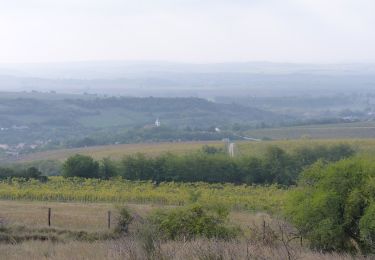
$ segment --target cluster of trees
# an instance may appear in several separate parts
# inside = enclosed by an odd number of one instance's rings
[[[90,157],[81,155],[76,155],[70,158],[64,163],[63,170],[63,175],[67,177],[108,178],[119,175],[128,180],[151,180],[157,182],[166,182],[170,181],[183,182],[233,183],[240,184],[270,184],[275,183],[285,185],[290,185],[295,184],[299,174],[306,166],[310,165],[319,160],[323,160],[329,162],[335,161],[352,156],[355,152],[350,146],[343,144],[331,146],[321,146],[300,148],[292,153],[288,153],[279,147],[269,147],[264,156],[260,158],[256,157],[247,157],[231,158],[226,155],[223,150],[212,147],[204,147],[201,152],[183,155],[177,155],[169,153],[163,154],[156,157],[148,157],[143,154],[138,154],[125,157],[121,162],[117,163],[107,159],[98,162]]]
[[[326,165],[322,162],[318,162],[303,172],[299,181],[297,189],[290,192],[286,210],[287,215],[291,221],[299,230],[301,234],[309,239],[312,247],[321,250],[333,251],[371,252],[375,252],[375,165],[374,161],[357,157]]]
[[[4,179],[13,178],[15,178],[36,179],[42,181],[46,181],[47,177],[42,175],[42,172],[40,171],[35,167],[31,167],[24,169],[9,168],[5,167],[0,167],[0,180]]]
[[[99,162],[95,160],[89,156],[81,155],[77,154],[68,158],[65,162],[62,167],[62,173],[64,177],[74,177],[91,178],[95,178],[108,179],[117,175],[118,175],[118,170],[115,163],[108,158],[105,158]]]

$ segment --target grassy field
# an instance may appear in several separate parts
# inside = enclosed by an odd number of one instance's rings
[[[340,139],[363,138],[375,138],[375,122],[359,122],[357,123],[327,124],[318,125],[296,126],[291,127],[271,128],[251,130],[246,132],[246,135],[251,137],[260,139],[264,138],[268,138],[277,140],[294,139],[308,138],[317,139]]]
[[[255,240],[242,238],[234,241],[227,241],[200,239],[189,241],[163,241],[157,245],[151,258],[142,241],[131,235],[120,238],[91,241],[69,239],[61,242],[47,240],[43,241],[33,239],[18,243],[0,243],[1,259],[32,259],[69,259],[185,259],[288,259],[288,255],[293,259],[352,259],[350,255],[334,254],[324,254],[311,251],[305,247],[300,247],[297,242],[291,247],[286,248],[279,244],[269,244]],[[0,219],[3,225],[24,232],[26,227],[29,237],[32,232],[45,232],[62,234],[68,230],[79,232],[112,232],[107,227],[106,213],[110,209],[113,213],[113,225],[116,225],[116,209],[113,204],[105,203],[72,203],[50,202],[0,201]],[[267,225],[274,225],[278,221],[269,215],[262,213],[254,213],[239,211],[231,211],[229,221],[237,225],[244,231],[262,227],[263,220]],[[141,216],[145,216],[153,210],[164,206],[128,204],[132,212]],[[52,208],[52,223],[50,229],[47,225],[47,208]]]
[[[111,221],[112,231],[117,223],[117,207],[125,204],[103,203],[58,202],[24,201],[18,201],[0,200],[0,219],[8,225],[13,226],[26,226],[36,228],[48,228],[48,208],[51,208],[52,215],[51,220],[51,227],[59,229],[67,229],[77,231],[99,232],[108,231],[107,220],[107,213],[111,210]],[[230,221],[244,227],[255,224],[260,225],[263,219],[268,222],[272,220],[269,214],[263,213],[254,213],[246,211],[232,211],[230,215]],[[134,204],[130,203],[125,205],[133,212],[142,217],[146,217],[151,212],[156,209],[171,207],[174,206],[169,206],[153,204]]]
[[[108,145],[83,148],[66,149],[54,150],[29,154],[20,157],[18,161],[25,162],[44,160],[58,160],[62,161],[74,154],[79,154],[90,155],[96,159],[100,159],[105,157],[109,157],[115,160],[120,159],[124,156],[137,153],[144,153],[151,156],[157,155],[166,152],[172,152],[176,154],[188,153],[189,152],[199,150],[205,145],[219,146],[224,144],[220,141],[203,141],[201,142],[178,142],[152,143],[130,144]]]
[[[116,204],[108,203],[92,203],[62,202],[18,201],[0,200],[0,217],[2,221],[11,226],[24,226],[36,228],[44,228],[48,227],[48,208],[51,208],[52,215],[51,218],[51,227],[59,229],[66,229],[76,231],[81,231],[81,230],[93,232],[107,231],[107,215],[110,210],[112,214],[112,228],[116,225],[117,218],[116,211]],[[144,216],[159,206],[148,204],[126,204],[130,209],[140,215]]]

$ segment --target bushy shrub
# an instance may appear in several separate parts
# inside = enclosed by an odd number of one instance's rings
[[[364,213],[363,217],[360,219],[359,228],[361,231],[361,237],[365,243],[369,248],[369,250],[375,251],[375,203],[373,200],[370,205],[369,205]]]
[[[205,207],[198,204],[194,204],[185,207],[164,211],[158,211],[150,216],[150,222],[157,227],[159,231],[165,238],[174,240],[179,239],[192,239],[198,237],[225,239],[230,239],[235,237],[239,234],[239,229],[227,224],[229,211],[221,210],[221,208],[217,209]]]
[[[220,154],[224,153],[224,151],[222,147],[218,147],[206,145],[205,144],[202,148],[202,152],[206,154]]]
[[[366,250],[371,250],[375,235],[375,210],[373,205],[375,198],[375,163],[371,161],[355,158],[326,165],[321,161],[312,166],[303,173],[297,189],[291,193],[288,199],[285,210],[291,221],[300,231],[303,235],[309,239],[313,247],[323,250],[347,250],[351,251]]]
[[[133,220],[133,217],[130,211],[127,207],[120,207],[119,206],[118,211],[119,214],[116,228],[116,232],[121,233],[127,233],[129,228],[129,226]]]

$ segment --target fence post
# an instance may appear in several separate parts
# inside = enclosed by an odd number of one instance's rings
[[[112,228],[111,227],[111,211],[108,211],[107,219],[108,225],[108,229]]]
[[[265,235],[266,223],[264,219],[263,220],[263,243],[265,240]]]
[[[51,208],[48,208],[48,226],[51,226]]]

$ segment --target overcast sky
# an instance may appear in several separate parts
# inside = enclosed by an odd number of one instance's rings
[[[255,61],[332,63],[345,62],[375,62],[375,0],[369,0],[0,0],[0,62],[39,62],[62,61],[107,60],[155,60],[203,63],[216,62]]]

